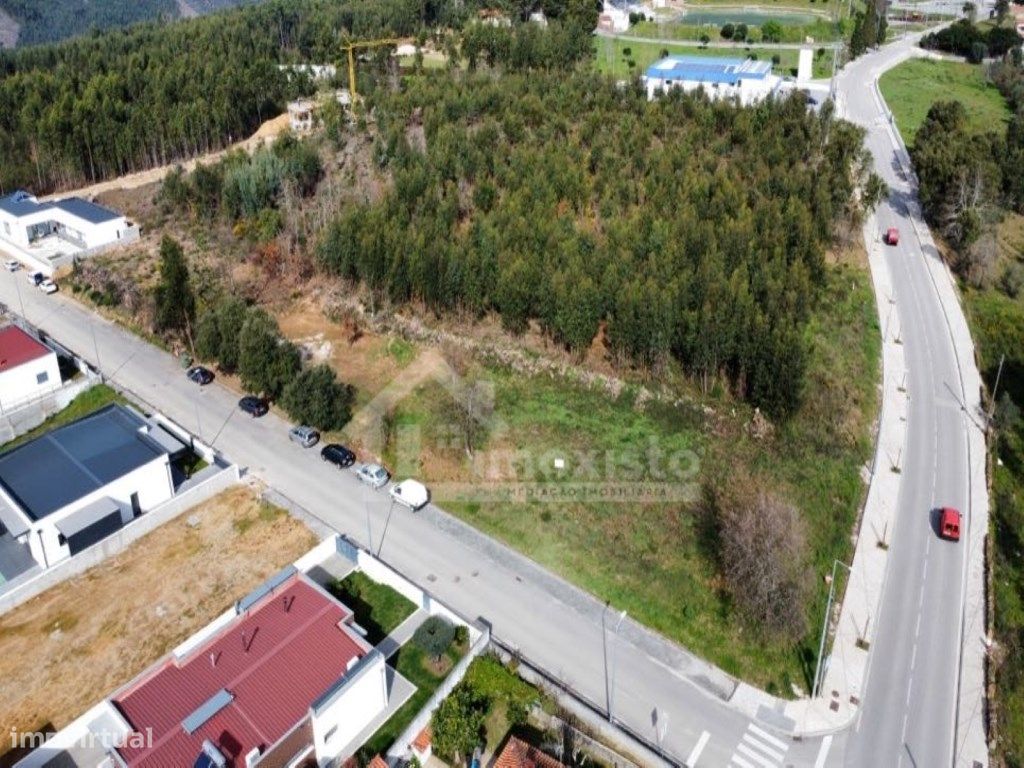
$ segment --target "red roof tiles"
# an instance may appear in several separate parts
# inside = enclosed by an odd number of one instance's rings
[[[30,361],[50,354],[51,350],[17,326],[11,325],[0,329],[0,373],[8,371]]]
[[[495,762],[493,768],[566,768],[562,763],[531,745],[514,736],[510,736],[505,746]]]
[[[152,727],[152,745],[143,749],[122,748],[121,755],[131,767],[166,768],[173,766],[191,766],[201,750],[204,739],[209,739],[229,761],[228,765],[244,765],[244,756],[257,747],[265,751],[305,718],[312,703],[345,674],[351,661],[368,653],[370,647],[340,623],[351,615],[346,608],[297,575],[189,654],[184,660],[168,659],[112,701],[139,734]],[[183,727],[184,720],[223,688],[234,698],[190,735]]]

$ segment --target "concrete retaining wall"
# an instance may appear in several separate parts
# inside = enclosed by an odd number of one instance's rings
[[[64,409],[77,396],[100,381],[97,377],[85,376],[72,381],[15,408],[5,410],[0,416],[0,446],[36,428],[51,416]]]
[[[0,616],[50,588],[68,579],[81,574],[110,557],[121,552],[134,542],[176,517],[186,510],[209,499],[237,483],[240,477],[238,466],[232,465],[213,475],[202,483],[178,495],[132,522],[117,532],[71,558],[60,562],[29,580],[15,586],[10,591],[0,595]]]

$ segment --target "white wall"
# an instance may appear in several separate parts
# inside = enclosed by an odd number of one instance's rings
[[[364,728],[388,706],[385,658],[381,653],[374,653],[367,667],[329,703],[312,717],[315,750],[319,764],[324,765],[337,758],[345,747],[349,745]]]
[[[0,374],[0,409],[6,410],[25,403],[34,398],[53,391],[61,387],[61,378],[56,354],[51,351],[47,355],[27,362]],[[45,381],[38,382],[38,375],[45,375]]]
[[[654,99],[658,94],[677,87],[687,93],[702,89],[713,100],[724,98],[737,98],[743,106],[754,104],[763,99],[775,91],[780,81],[777,76],[770,75],[762,80],[750,79],[740,80],[737,85],[720,84],[717,88],[714,83],[707,83],[698,81],[676,80],[669,82],[660,78],[646,78],[646,86],[649,99]]]
[[[168,458],[165,454],[103,487],[52,513],[34,524],[29,543],[32,555],[41,566],[48,567],[70,556],[70,550],[67,544],[61,544],[56,524],[78,510],[95,501],[108,497],[116,501],[121,509],[122,523],[127,524],[133,519],[131,495],[138,492],[141,509],[146,512],[171,498],[174,494]]]

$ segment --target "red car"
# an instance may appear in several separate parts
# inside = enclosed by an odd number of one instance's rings
[[[900,234],[898,228],[892,227],[887,230],[884,236],[885,243],[891,246],[898,246]]]
[[[956,509],[949,507],[945,507],[940,510],[939,527],[939,537],[952,541],[959,541],[960,537],[961,513]]]

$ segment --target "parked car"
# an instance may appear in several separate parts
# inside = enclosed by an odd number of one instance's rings
[[[397,484],[390,489],[390,494],[396,502],[415,511],[426,505],[429,501],[429,491],[423,484],[413,479],[408,479]]]
[[[319,432],[313,428],[305,425],[300,425],[292,428],[289,432],[289,438],[303,447],[308,448],[316,444],[320,438]]]
[[[58,287],[55,282],[48,278],[45,278],[37,284],[39,290],[46,294],[51,294],[58,291]]]
[[[187,370],[186,374],[189,379],[201,386],[205,386],[214,380],[214,374],[208,369],[202,366],[193,366]]]
[[[324,446],[321,452],[321,458],[325,461],[342,468],[346,468],[350,466],[355,462],[356,456],[351,450],[342,445],[334,443],[331,443]]]
[[[885,232],[884,239],[885,243],[891,246],[894,246],[898,245],[900,236],[899,229],[892,227]]]
[[[37,286],[46,278],[43,272],[37,270],[27,273],[26,278],[31,285]]]
[[[11,272],[15,272],[19,270],[21,266],[20,262],[16,260],[12,259],[8,259],[3,263],[6,269]]]
[[[255,418],[260,417],[268,413],[269,409],[268,402],[259,397],[252,395],[246,395],[239,400],[238,405],[241,410],[246,413]]]
[[[383,467],[378,464],[370,464],[361,465],[356,472],[358,479],[374,488],[380,488],[387,484],[390,478],[390,473]]]
[[[960,538],[961,514],[957,509],[949,507],[945,507],[940,510],[939,521],[939,534],[941,538],[952,541],[959,541]]]

